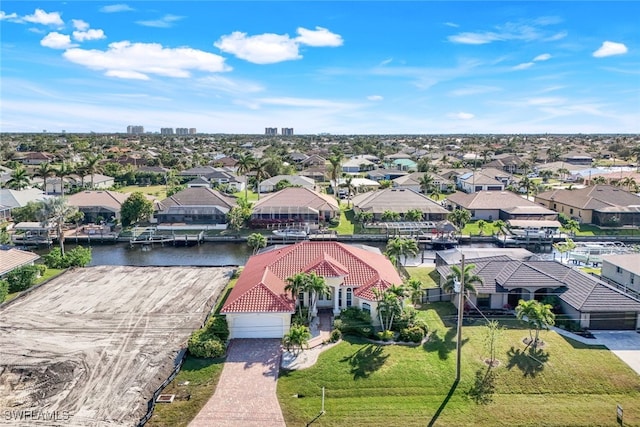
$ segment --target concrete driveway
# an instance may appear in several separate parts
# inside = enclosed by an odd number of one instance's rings
[[[608,348],[635,371],[640,375],[640,333],[633,331],[592,331],[591,332],[597,339],[597,344],[605,345]]]
[[[228,351],[227,358],[216,391],[212,397],[189,425],[191,427],[286,427],[276,394],[276,388],[281,356],[281,344],[279,339],[236,339],[231,341]]]

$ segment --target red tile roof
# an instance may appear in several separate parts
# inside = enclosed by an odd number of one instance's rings
[[[301,272],[315,272],[324,277],[345,276],[342,286],[355,288],[353,293],[358,297],[372,301],[376,300],[373,289],[385,290],[393,284],[400,284],[402,280],[389,260],[380,254],[337,242],[314,242],[306,241],[253,256],[248,261],[243,271],[221,310],[222,313],[245,312],[295,312],[295,302],[289,293],[284,290],[287,278]]]

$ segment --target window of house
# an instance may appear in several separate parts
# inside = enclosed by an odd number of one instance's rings
[[[618,266],[616,268],[616,273],[621,274],[622,272],[622,268]]]
[[[570,210],[570,214],[573,214],[574,213],[574,209],[572,207]]]
[[[338,307],[342,307],[342,293],[341,289],[337,289],[338,295]]]
[[[351,307],[352,305],[352,290],[351,288],[347,288],[346,293],[346,303],[347,307]]]
[[[299,301],[300,307],[304,307],[304,292],[300,292],[298,297]]]
[[[371,307],[369,303],[363,303],[362,306],[362,310],[369,313],[371,312]]]

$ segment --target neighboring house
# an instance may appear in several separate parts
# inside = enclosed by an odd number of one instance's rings
[[[356,195],[352,200],[355,213],[364,212],[369,212],[373,213],[375,221],[380,221],[384,212],[391,211],[404,215],[410,210],[418,210],[422,212],[424,221],[440,221],[445,220],[449,212],[439,204],[430,199],[424,195],[411,190],[406,190],[389,188]]]
[[[355,174],[366,171],[370,171],[376,168],[375,163],[371,161],[364,158],[353,158],[346,161],[341,164],[342,172],[350,174]]]
[[[387,181],[391,181],[400,177],[408,174],[408,172],[397,169],[386,169],[380,168],[382,169],[376,169],[368,172],[366,175],[367,178],[376,181],[381,181],[385,180]]]
[[[5,246],[0,246],[0,278],[1,278],[12,271],[23,266],[32,265],[41,257],[35,253]]]
[[[579,323],[580,327],[597,330],[607,329],[616,330],[634,330],[640,328],[640,301],[609,285],[585,273],[555,261],[526,261],[514,260],[506,255],[486,258],[466,259],[466,265],[472,264],[476,265],[471,273],[479,276],[483,279],[483,283],[474,284],[478,293],[469,296],[471,302],[481,309],[515,308],[519,300],[542,299],[553,294],[559,298],[563,313],[573,320]],[[451,265],[441,265],[437,270],[441,278],[441,285],[446,281],[446,277],[451,273]]]
[[[379,253],[378,249],[358,247],[336,242],[314,242],[306,241],[293,245],[276,247],[249,258],[237,282],[225,302],[220,312],[226,316],[231,338],[281,338],[289,331],[292,315],[295,311],[296,303],[290,292],[285,291],[287,279],[298,273],[315,273],[324,277],[331,293],[317,301],[317,308],[332,309],[336,316],[341,310],[350,307],[357,307],[370,313],[373,320],[377,322],[377,299],[374,290],[383,291],[394,285],[402,284],[402,280],[389,260]],[[309,295],[305,292],[298,297],[303,306],[309,305]]]
[[[526,163],[521,157],[516,155],[507,153],[493,156],[492,160],[485,164],[484,165],[485,168],[491,168],[498,169],[509,174],[523,174],[527,172],[523,167]]]
[[[108,221],[113,218],[119,220],[121,219],[121,209],[122,205],[129,195],[128,193],[121,193],[107,190],[103,191],[97,190],[87,190],[72,195],[67,198],[67,203],[71,206],[76,206],[78,210],[84,213],[84,223],[99,223],[101,220]]]
[[[315,182],[313,179],[302,176],[294,175],[277,175],[260,182],[259,187],[259,193],[269,193],[277,190],[277,186],[280,181],[287,181],[293,186],[299,187],[303,187],[311,190],[315,190]]]
[[[93,185],[93,189],[105,189],[112,188],[115,184],[115,178],[101,174],[94,174],[93,176],[89,174],[76,180],[78,186],[83,182],[85,187],[90,187]]]
[[[45,195],[45,193],[39,189],[33,188],[29,188],[24,190],[0,189],[0,219],[7,219],[11,216],[10,212],[14,209],[26,206],[29,202],[40,202],[52,196]]]
[[[368,191],[376,189],[380,187],[380,183],[376,181],[365,178],[359,178],[355,177],[351,179],[351,186],[356,189],[356,193],[361,192]],[[346,192],[346,186],[347,178],[339,178],[337,182],[339,190],[342,189]]]
[[[631,226],[636,227],[640,225],[640,197],[621,188],[607,185],[595,185],[595,186],[571,190],[565,189],[548,191],[535,195],[535,202],[577,220],[581,223],[607,227]]]
[[[584,153],[569,153],[560,160],[575,165],[579,165],[590,166],[593,162],[593,158],[591,155]]]
[[[508,186],[511,180],[511,176],[494,168],[469,172],[458,177],[457,182],[458,188],[467,193],[471,193],[481,191],[503,191],[507,185]]]
[[[481,219],[490,221],[499,219],[504,221],[513,220],[557,220],[557,212],[546,208],[528,200],[514,193],[507,191],[479,191],[481,192],[466,194],[468,193],[457,192],[448,196],[445,203],[448,209],[452,210],[459,209],[465,209],[470,211],[473,219]]]
[[[216,187],[218,185],[228,185],[236,192],[244,191],[246,183],[244,177],[238,177],[230,168],[220,168],[209,166],[203,166],[199,167],[195,167],[181,172],[178,175],[184,178],[196,178],[203,177],[207,179],[212,187]]]
[[[312,154],[306,159],[300,162],[300,163],[303,167],[308,168],[315,166],[325,166],[327,161],[325,158],[317,154]]]
[[[271,223],[284,223],[301,222],[313,224],[325,223],[333,218],[339,217],[340,211],[339,205],[336,199],[326,194],[319,193],[309,189],[300,187],[290,187],[268,195],[255,202],[252,212],[251,219],[255,224],[262,222]]]
[[[603,280],[614,285],[623,290],[630,293],[637,298],[640,298],[640,253],[634,253],[632,254],[604,255],[602,258],[601,276]]]
[[[19,152],[14,155],[14,160],[19,162],[24,165],[39,165],[43,163],[50,163],[55,161],[55,156],[49,153],[43,152],[25,152],[23,153]]]
[[[325,165],[312,166],[299,172],[299,175],[310,178],[317,182],[322,182],[326,181],[327,177],[327,169]]]
[[[201,176],[196,178],[186,183],[187,188],[201,187],[210,188],[211,184],[207,178]]]
[[[159,228],[166,228],[170,225],[176,228],[190,228],[187,226],[195,226],[195,228],[201,228],[206,225],[218,229],[225,229],[227,222],[227,214],[236,204],[235,199],[224,195],[220,192],[205,186],[197,186],[187,188],[163,200],[159,204],[159,210],[155,215]]]
[[[399,158],[401,159],[396,159],[390,162],[391,166],[400,170],[407,171],[411,171],[411,170],[415,171],[417,168],[417,163],[414,161],[410,159],[406,158]]]
[[[420,181],[425,174],[425,172],[415,172],[397,178],[393,180],[393,187],[397,189],[402,189],[411,190],[417,192],[422,192]],[[450,180],[435,174],[431,174],[433,186],[438,189],[442,193],[448,193],[454,191],[455,187],[455,183]]]

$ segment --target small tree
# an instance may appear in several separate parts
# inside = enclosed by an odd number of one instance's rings
[[[471,212],[465,209],[457,209],[452,212],[448,214],[448,219],[454,224],[461,230],[462,230],[467,223],[471,220]]]
[[[489,353],[489,365],[493,367],[496,363],[496,348],[498,344],[499,338],[503,335],[504,329],[497,320],[489,320],[486,326],[484,343],[486,348]]]
[[[543,304],[536,300],[530,300],[526,301],[521,299],[516,308],[516,315],[519,320],[526,320],[529,326],[530,344],[533,344],[533,348],[535,349],[539,342],[539,333],[541,329],[548,330],[549,326],[555,325],[555,315],[550,304]],[[535,339],[532,334],[532,329],[535,329]]]
[[[391,331],[393,326],[394,319],[402,313],[402,307],[401,298],[393,292],[388,291],[380,291],[374,288],[374,293],[377,299],[377,307],[379,320],[383,331]]]
[[[480,236],[484,234],[484,229],[485,229],[487,225],[486,221],[481,219],[482,220],[478,220],[477,225],[479,232]]]
[[[261,249],[267,246],[267,238],[263,234],[259,233],[251,233],[247,238],[247,244],[252,250],[254,255]]]
[[[5,280],[4,279],[0,279],[0,303],[4,302],[8,294],[9,283]]]
[[[147,220],[153,213],[153,203],[145,197],[147,196],[140,192],[134,192],[124,201],[121,207],[121,218],[123,227],[137,224],[142,221]]]
[[[419,209],[411,209],[406,212],[405,216],[405,220],[412,222],[417,222],[422,221],[423,217],[423,212]]]
[[[284,336],[282,341],[284,346],[287,351],[292,351],[294,355],[298,355],[304,348],[308,348],[308,341],[312,338],[310,331],[308,327],[303,325],[292,325],[289,331]]]
[[[425,291],[423,287],[423,283],[418,279],[414,278],[409,278],[405,283],[405,287],[408,291],[413,305],[418,306],[421,302],[422,297]]]
[[[245,220],[245,214],[244,216],[243,208],[239,206],[234,206],[227,214],[227,221],[230,228],[239,234],[240,229],[244,226]]]
[[[461,283],[464,275],[464,291],[468,293],[477,293],[474,283],[483,283],[483,278],[471,272],[476,268],[475,264],[466,264],[463,272],[460,266],[454,264],[451,268],[451,273],[447,275],[446,280],[443,286],[443,291],[449,293],[453,293],[455,289],[456,283]]]

